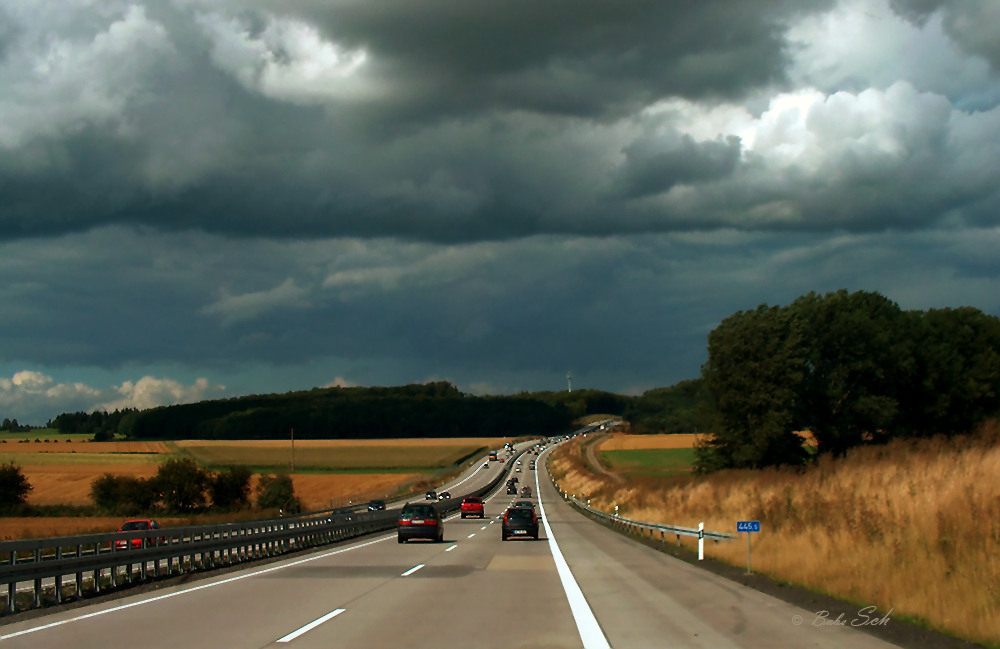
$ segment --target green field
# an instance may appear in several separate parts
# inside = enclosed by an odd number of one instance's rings
[[[691,448],[681,448],[679,449],[649,449],[600,451],[599,455],[602,462],[614,471],[634,475],[666,475],[689,474],[695,459],[695,451]]]
[[[93,434],[61,434],[56,429],[46,428],[42,429],[36,429],[26,432],[0,432],[0,441],[6,440],[8,444],[17,442],[21,440],[27,440],[32,441],[36,440],[58,442],[68,440],[78,441],[91,439]]]
[[[295,472],[368,473],[424,473],[447,467],[478,453],[485,453],[487,448],[476,445],[459,445],[395,447],[383,445],[357,445],[340,447],[296,447],[294,454]],[[182,451],[203,465],[216,468],[234,465],[244,465],[260,470],[286,469],[292,464],[291,448],[271,448],[222,443],[218,445],[184,446]]]

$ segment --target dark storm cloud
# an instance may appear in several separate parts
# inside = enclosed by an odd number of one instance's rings
[[[393,110],[427,116],[509,108],[595,117],[632,109],[666,96],[707,97],[738,97],[749,90],[782,78],[787,61],[782,32],[783,23],[798,12],[829,6],[830,2],[742,1],[669,2],[643,0],[621,3],[588,0],[581,2],[537,2],[530,0],[487,2],[389,0],[381,3],[351,2],[338,5],[299,3],[297,9],[320,23],[331,37],[348,45],[370,49],[400,83],[399,96],[390,101]]]
[[[595,208],[581,210],[567,193],[608,179],[579,177],[577,186],[543,187],[553,172],[534,163],[541,157],[554,168],[582,162],[580,157],[557,159],[594,120],[614,120],[663,97],[735,97],[782,78],[786,63],[781,25],[804,5],[777,0],[752,5],[736,1],[688,3],[475,3],[435,0],[416,2],[274,5],[274,12],[238,6],[232,15],[217,14],[224,6],[155,4],[40,15],[45,28],[30,23],[31,11],[23,10],[4,38],[21,59],[6,61],[5,130],[0,131],[0,234],[10,237],[46,235],[115,223],[255,235],[399,236],[437,240],[470,240],[562,231],[608,232]],[[267,32],[274,20],[312,20],[337,47],[365,51],[374,86],[346,99],[316,80],[269,78],[267,65],[293,76],[284,66],[295,61],[302,36]],[[620,175],[649,188],[669,188],[672,182],[702,179],[719,162],[710,142],[688,171],[668,161],[674,152],[648,152]],[[39,44],[48,38],[61,55],[49,59]],[[582,155],[594,159],[604,154],[596,142]],[[651,178],[665,163],[675,178]],[[532,114],[549,121],[529,123]]]
[[[740,158],[741,145],[738,138],[731,136],[724,141],[695,142],[689,135],[676,134],[644,137],[627,146],[623,151],[626,161],[619,170],[619,183],[625,196],[632,198],[665,192],[680,183],[694,183],[722,178],[733,172]]]

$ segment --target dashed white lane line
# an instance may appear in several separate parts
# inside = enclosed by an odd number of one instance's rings
[[[445,552],[449,552],[453,550],[458,547],[457,544],[453,544],[453,545],[446,549]]]
[[[0,641],[11,638],[115,612],[148,604],[256,576],[273,572],[297,565],[339,554],[384,541],[396,537],[394,533],[373,540],[282,564],[195,586],[118,606],[89,613],[0,636]]]
[[[344,612],[346,609],[340,608],[333,611],[296,630],[277,640],[278,643],[285,643],[289,642],[338,615]]]
[[[536,472],[536,494],[538,494],[538,505],[550,549],[563,587],[585,649],[611,649],[610,645],[594,615],[571,571],[558,545],[545,515],[539,488],[538,475]]]
[[[401,576],[405,577],[410,575],[425,567],[425,564],[419,564],[412,568],[401,574]]]
[[[476,535],[475,531],[467,536],[467,538],[471,538],[475,536]]]

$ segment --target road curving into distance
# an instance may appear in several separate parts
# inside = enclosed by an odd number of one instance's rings
[[[136,595],[53,612],[0,626],[0,649],[55,647],[115,649],[172,649],[176,648],[255,649],[266,647],[324,649],[372,647],[602,649],[815,647],[821,649],[882,649],[894,646],[846,625],[815,626],[816,612],[796,607],[636,543],[583,517],[561,499],[544,471],[544,452],[535,472],[522,463],[521,485],[530,484],[543,517],[543,539],[501,542],[498,517],[514,498],[501,490],[486,500],[487,519],[461,519],[456,512],[446,523],[445,543],[415,542],[397,545],[395,533],[380,534],[303,555]],[[489,480],[502,465],[491,463],[491,468],[470,471],[445,488],[457,496]]]

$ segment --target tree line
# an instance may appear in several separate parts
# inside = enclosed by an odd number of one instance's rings
[[[296,439],[365,439],[431,437],[499,437],[515,435],[545,435],[567,430],[575,418],[592,413],[622,414],[629,398],[600,391],[559,392],[480,397],[465,395],[448,381],[392,387],[323,388],[279,394],[256,395],[139,410],[129,409],[106,413],[63,413],[48,422],[61,433],[89,433],[98,441],[120,437],[131,439],[285,439],[293,429]]]
[[[1000,320],[971,307],[908,312],[878,293],[840,291],[823,295],[809,293],[785,307],[763,305],[728,317],[708,335],[708,359],[702,370],[703,407],[698,412],[703,431],[711,433],[714,440],[698,450],[698,468],[703,471],[734,467],[752,468],[806,462],[808,454],[797,431],[812,431],[818,453],[843,454],[852,447],[898,438],[966,434],[1000,411]]]

